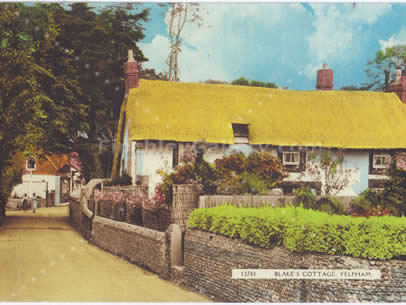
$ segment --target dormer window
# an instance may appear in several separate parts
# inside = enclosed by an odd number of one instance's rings
[[[36,168],[36,160],[32,158],[30,160],[29,158],[26,162],[26,170],[35,170]]]
[[[241,124],[233,123],[232,125],[235,143],[238,144],[244,144],[249,143],[249,137],[248,128],[248,124]]]

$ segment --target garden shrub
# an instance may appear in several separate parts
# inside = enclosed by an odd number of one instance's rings
[[[266,192],[267,188],[267,183],[262,179],[254,173],[244,172],[241,176],[242,180],[241,181],[241,193],[264,194]]]
[[[117,186],[117,185],[121,186],[125,186],[132,185],[132,177],[130,176],[126,173],[122,174],[124,175],[118,176],[109,181],[107,181],[103,184],[106,186]]]
[[[237,174],[242,174],[247,169],[248,165],[248,160],[246,156],[241,152],[234,152],[228,156],[224,156],[223,158],[215,160],[215,165],[218,172],[222,175],[227,175],[227,172],[232,171],[230,172],[234,172]]]
[[[373,191],[369,189],[364,190],[358,197],[354,198],[351,202],[351,210],[352,216],[358,216],[366,217],[375,216],[396,215],[396,210],[389,204],[390,200],[389,201],[387,197],[385,201],[382,193],[378,193]]]
[[[330,215],[326,213],[292,206],[285,207],[239,208],[234,206],[224,205],[213,208],[196,209],[190,214],[188,222],[190,227],[208,231],[239,239],[253,245],[265,248],[270,248],[278,245],[282,245],[291,251],[300,252],[313,252],[367,258],[388,259],[406,254],[406,218],[389,216],[364,218],[339,215]]]
[[[168,173],[161,170],[157,172],[161,175],[163,182],[155,189],[156,193],[154,198],[158,198],[160,203],[163,200],[170,206],[172,202],[172,188],[174,184],[197,184],[202,185],[202,191],[206,194],[222,194],[226,195],[243,194],[264,194],[266,190],[273,187],[288,175],[283,170],[282,162],[278,158],[267,152],[257,152],[251,153],[248,158],[242,152],[234,152],[230,155],[216,160],[214,166],[203,159],[203,155],[205,148],[205,143],[197,143],[197,152],[191,156],[189,150],[187,156],[183,157],[185,164],[176,167],[174,172]]]
[[[229,173],[228,173],[222,177],[217,181],[217,185],[216,192],[217,194],[230,195],[242,194],[243,193],[242,184],[242,177],[239,175],[237,175],[232,172],[231,172]]]
[[[272,188],[283,179],[287,175],[284,171],[282,162],[279,158],[274,156],[270,153],[266,152],[258,153],[260,152],[254,152],[249,155],[248,160],[248,172],[255,174],[259,178],[263,180],[266,184],[268,188]]]
[[[316,206],[317,199],[310,186],[305,186],[301,188],[294,190],[295,199],[293,203],[297,206],[301,205],[305,208],[312,209]]]
[[[342,204],[336,198],[329,196],[324,196],[317,200],[316,205],[314,209],[320,211],[325,212],[329,214],[336,214],[341,215],[345,214],[345,210]]]
[[[316,196],[313,192],[310,186],[305,186],[301,188],[294,191],[295,198],[293,202],[293,205],[302,207],[308,209],[316,210],[328,213],[329,214],[345,214],[344,208],[340,202],[336,198],[329,196],[323,196],[317,200]]]
[[[396,168],[396,162],[394,161],[390,167],[388,171],[389,179],[385,184],[384,188],[383,197],[384,207],[390,209],[391,213],[397,216],[406,215],[406,171]]]

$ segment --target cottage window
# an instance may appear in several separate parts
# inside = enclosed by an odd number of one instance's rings
[[[36,168],[36,160],[34,159],[30,159],[26,161],[26,169],[29,170],[35,170]]]
[[[390,163],[390,155],[384,154],[374,154],[373,157],[373,168],[376,169],[385,169],[389,167]]]
[[[300,153],[298,152],[283,152],[283,165],[292,165],[299,166],[300,164]]]
[[[235,143],[237,144],[242,143],[249,143],[249,139],[248,124],[241,124],[233,123],[232,125]]]

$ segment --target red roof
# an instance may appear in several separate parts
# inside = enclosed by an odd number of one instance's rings
[[[71,165],[69,161],[68,155],[64,154],[55,155],[57,154],[49,156],[43,157],[36,162],[36,168],[32,172],[33,175],[46,175],[63,176],[67,175],[70,171]],[[24,174],[30,173],[30,171],[26,169],[26,164],[24,164]]]

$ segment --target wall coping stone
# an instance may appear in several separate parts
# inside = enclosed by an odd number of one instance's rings
[[[165,241],[165,232],[162,232],[143,227],[137,226],[135,225],[117,221],[102,217],[98,216],[95,216],[93,220],[94,223],[100,223],[104,225],[110,226],[124,231],[129,232],[135,233],[149,239],[162,242],[163,241]]]

